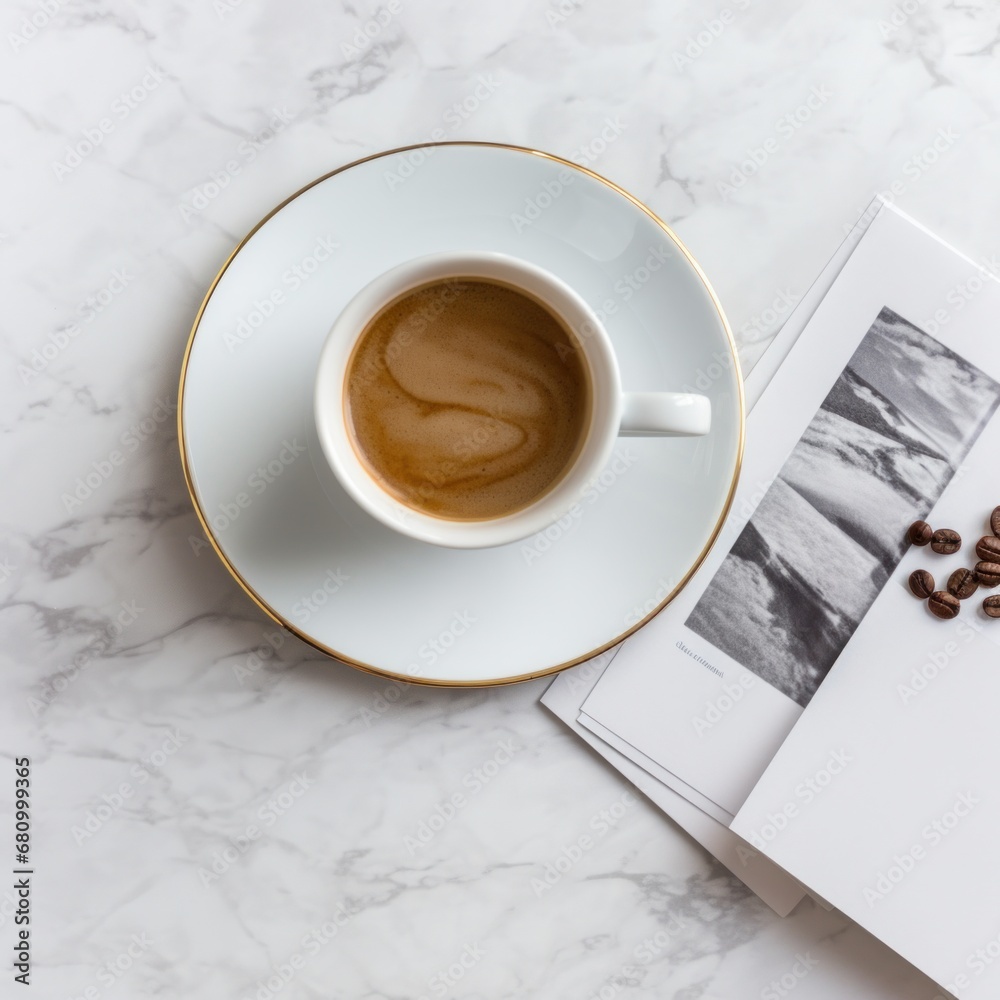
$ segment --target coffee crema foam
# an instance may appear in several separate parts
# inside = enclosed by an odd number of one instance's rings
[[[572,335],[545,307],[515,289],[484,279],[460,278],[434,282],[406,294],[375,317],[358,340],[346,369],[345,413],[357,453],[370,473],[390,494],[417,511],[452,520],[486,520],[522,510],[554,487],[577,457],[590,419],[591,393],[588,374]]]

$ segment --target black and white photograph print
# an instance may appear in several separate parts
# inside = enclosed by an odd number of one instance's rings
[[[686,626],[802,706],[806,706],[904,554],[904,526],[930,511],[1000,404],[1000,384],[888,308],[883,307],[688,618]]]

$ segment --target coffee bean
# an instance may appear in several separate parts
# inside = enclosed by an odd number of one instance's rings
[[[984,599],[983,604],[983,609],[986,615],[992,618],[1000,618],[1000,595],[993,595]]]
[[[978,588],[979,582],[974,571],[964,568],[959,568],[952,573],[947,584],[947,591],[954,596],[963,600],[973,595]]]
[[[928,607],[932,614],[941,619],[953,619],[959,614],[960,608],[960,601],[952,595],[943,591],[936,591],[930,597],[928,601]]]
[[[953,530],[949,529],[939,529],[933,532],[931,543],[932,550],[941,554],[952,554],[958,551],[961,547],[961,538],[959,534]]]
[[[911,592],[918,598],[924,600],[930,597],[935,590],[935,584],[934,577],[926,570],[921,569],[915,571],[909,576],[908,585]]]
[[[925,546],[931,541],[933,534],[933,530],[929,524],[922,520],[916,520],[909,528],[907,534],[907,539],[912,545],[921,546]]]
[[[990,525],[994,535],[1000,537],[1000,506],[997,506],[992,512],[990,520]]]
[[[977,544],[976,548],[976,552],[980,559],[986,561],[991,562],[1000,563],[1000,537],[996,536],[983,536]]]
[[[976,578],[981,586],[992,589],[1000,585],[1000,562],[981,561],[976,564],[975,569]]]

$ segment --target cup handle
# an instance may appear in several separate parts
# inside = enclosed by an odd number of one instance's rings
[[[620,435],[628,437],[677,436],[696,436],[708,434],[711,424],[711,401],[707,396],[695,394],[663,392],[634,392],[623,394],[623,402]]]

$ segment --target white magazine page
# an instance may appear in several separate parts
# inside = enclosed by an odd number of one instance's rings
[[[750,416],[743,473],[731,516],[707,562],[674,603],[626,643],[581,709],[585,714],[730,813],[736,813],[902,559],[904,527],[939,500],[1000,404],[1000,387],[985,367],[995,366],[987,333],[954,342],[962,309],[972,287],[983,289],[982,272],[900,214],[887,209],[877,215]]]
[[[1000,417],[994,413],[929,514],[929,523],[958,531],[964,542],[961,552],[947,557],[916,546],[907,552],[814,697],[736,817],[733,828],[954,995],[966,1000],[994,1000],[1000,993],[1000,873],[996,850],[1000,819],[1000,726],[996,723],[1000,695],[1000,621],[983,615],[984,589],[964,602],[957,619],[939,622],[906,589],[906,579],[916,568],[931,571],[940,588],[954,569],[974,564],[976,541],[989,532],[988,514],[1000,500]],[[925,239],[919,246],[925,263],[915,287],[928,280],[940,297],[933,309],[922,294],[911,315],[926,330],[938,322],[942,340],[1000,383],[1000,284],[964,278],[964,292],[943,288],[934,271],[951,263]]]

